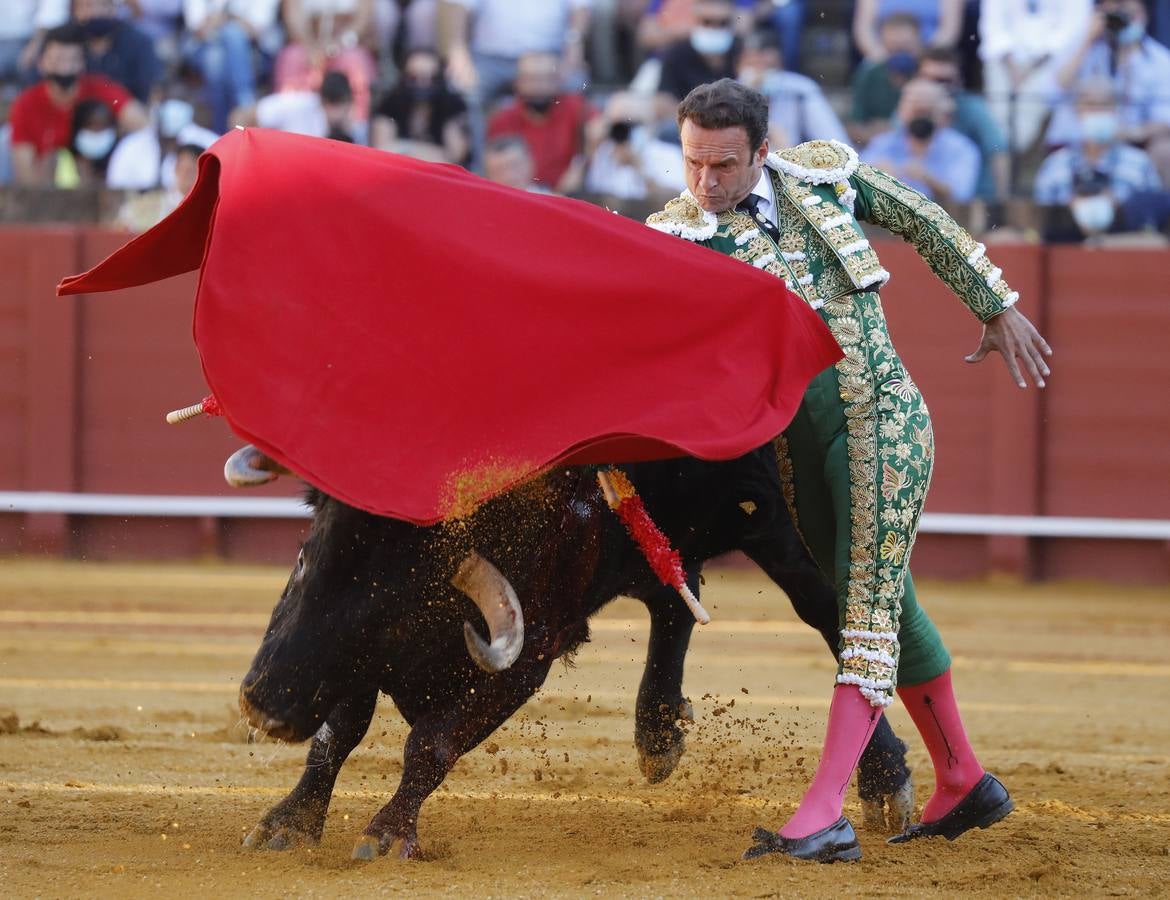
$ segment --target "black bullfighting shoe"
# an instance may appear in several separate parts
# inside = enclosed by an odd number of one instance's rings
[[[757,843],[742,854],[745,860],[752,860],[769,853],[783,853],[795,858],[826,863],[859,860],[863,854],[851,823],[843,816],[834,823],[826,828],[802,838],[787,838],[764,828],[757,828],[752,835]]]
[[[975,787],[949,812],[936,821],[925,823],[921,822],[912,825],[900,834],[889,839],[888,843],[894,844],[903,843],[917,838],[941,836],[952,842],[961,835],[974,828],[984,829],[1006,817],[1014,808],[1014,804],[1002,783],[989,773],[985,773]]]

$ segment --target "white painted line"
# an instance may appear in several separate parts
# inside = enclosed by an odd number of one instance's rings
[[[85,515],[176,517],[201,516],[220,518],[274,518],[301,519],[310,517],[311,512],[299,498],[116,494],[4,491],[0,495],[0,513],[57,513]],[[1032,516],[950,513],[924,513],[918,530],[922,533],[1145,540],[1170,540],[1170,520],[1091,517]]]
[[[55,492],[10,492],[0,492],[0,512],[58,513],[88,515],[168,517],[204,516],[222,518],[310,518],[311,512],[299,498],[242,497],[69,493]]]

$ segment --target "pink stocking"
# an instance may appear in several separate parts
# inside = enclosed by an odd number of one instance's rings
[[[840,818],[845,795],[855,768],[882,714],[881,707],[873,707],[856,686],[837,684],[833,693],[823,751],[816,773],[797,811],[779,831],[782,836],[790,838],[804,837],[830,826]]]
[[[935,792],[923,809],[922,822],[933,822],[949,812],[978,783],[984,772],[969,743],[959,713],[949,670],[922,684],[898,687],[897,694],[905,705],[931,756],[936,778]]]

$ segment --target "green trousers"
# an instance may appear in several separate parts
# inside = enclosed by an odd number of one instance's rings
[[[933,435],[926,406],[890,344],[877,294],[862,293],[828,303],[822,313],[846,353],[846,358],[814,379],[794,419],[777,444],[784,493],[798,530],[817,564],[836,586],[841,630],[839,682],[858,685],[873,705],[888,705],[896,684],[917,685],[945,672],[951,661],[936,627],[918,603],[908,563],[931,473],[934,452]]]

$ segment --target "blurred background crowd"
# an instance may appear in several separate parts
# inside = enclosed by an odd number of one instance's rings
[[[255,125],[350,142],[467,167],[516,188],[582,197],[639,217],[685,187],[673,107],[695,85],[725,76],[738,78],[769,97],[773,148],[822,137],[850,142],[862,156],[941,202],[978,233],[1044,241],[1165,242],[1170,214],[1170,0],[2,0],[0,18],[0,221],[104,220],[135,231],[148,227],[174,208],[195,181],[197,155],[230,127]]]

